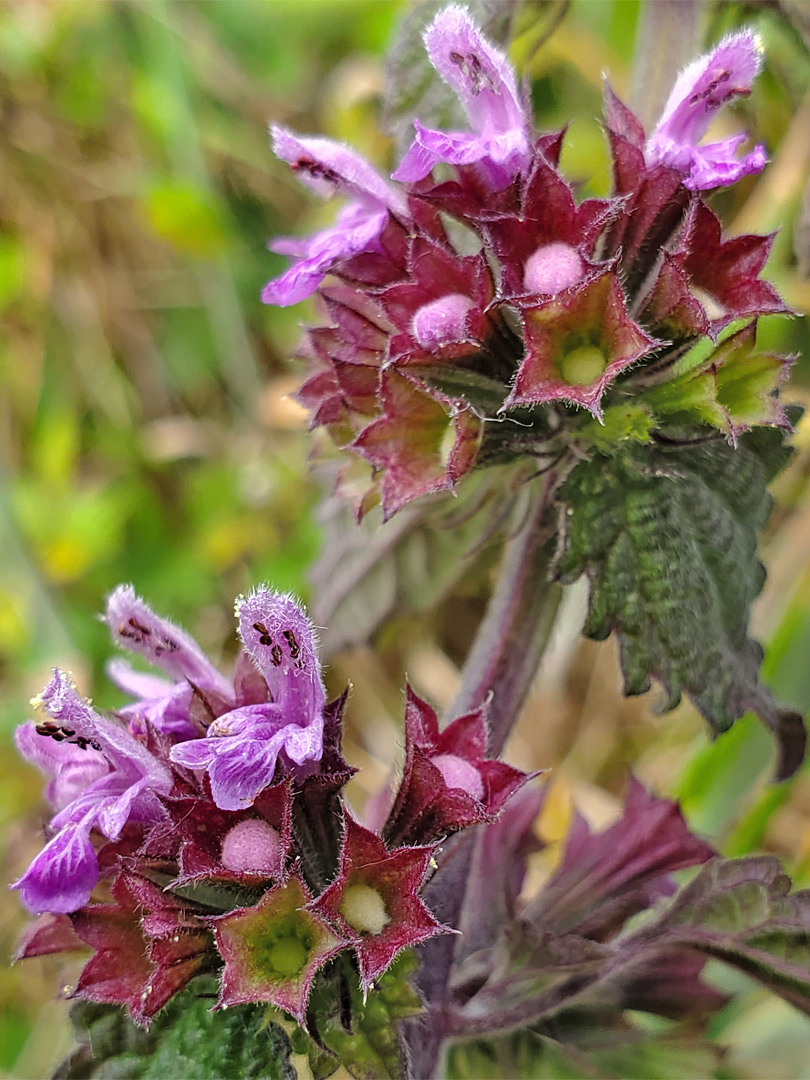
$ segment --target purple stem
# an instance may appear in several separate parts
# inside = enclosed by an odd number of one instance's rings
[[[551,503],[558,479],[550,472],[517,533],[508,541],[495,590],[464,665],[460,690],[450,710],[448,721],[478,707],[491,696],[489,753],[499,755],[526,699],[543,652],[549,640],[562,589],[550,580],[549,570],[554,549],[553,540],[556,524]],[[422,950],[418,985],[426,1003],[425,1013],[405,1026],[413,1078],[440,1077],[444,1043],[451,1027],[449,983],[458,937],[449,934],[429,941]],[[442,866],[426,889],[424,899],[438,920],[452,926],[460,925],[470,867],[475,847],[475,835],[465,831],[446,844]]]

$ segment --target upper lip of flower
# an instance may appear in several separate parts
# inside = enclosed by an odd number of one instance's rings
[[[727,36],[711,51],[690,64],[677,79],[659,120],[646,145],[645,156],[649,164],[664,163],[685,173],[684,185],[694,190],[703,190],[731,183],[747,173],[760,172],[766,162],[764,150],[759,145],[740,160],[735,153],[746,136],[741,133],[716,143],[699,145],[715,112],[734,97],[747,95],[762,65],[762,50],[757,36],[748,29]]]
[[[416,137],[393,176],[396,180],[417,181],[428,175],[434,164],[441,161],[461,165],[480,162],[485,166],[495,187],[505,187],[527,161],[530,153],[527,111],[519,94],[514,70],[508,59],[483,36],[466,9],[457,5],[450,5],[439,13],[425,31],[424,40],[431,63],[442,78],[457,93],[466,112],[472,131],[450,133],[429,129],[415,121]]]

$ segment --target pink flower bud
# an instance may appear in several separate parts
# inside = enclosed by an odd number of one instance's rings
[[[583,277],[584,267],[582,259],[576,250],[566,243],[556,242],[540,246],[526,261],[524,269],[524,284],[527,292],[545,294],[555,294],[577,283]]]
[[[466,316],[470,309],[474,307],[474,302],[468,297],[459,293],[451,293],[425,304],[416,311],[412,321],[412,334],[421,346],[432,351],[446,344],[464,340],[466,336]]]
[[[431,758],[431,763],[438,768],[448,787],[462,789],[476,799],[482,800],[484,796],[484,786],[482,778],[478,770],[469,762],[454,754],[440,754]]]
[[[271,873],[277,870],[281,845],[280,833],[265,821],[257,818],[244,820],[235,825],[224,837],[220,856],[222,865],[227,869],[237,872],[266,872]]]

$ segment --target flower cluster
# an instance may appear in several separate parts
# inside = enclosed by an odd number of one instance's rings
[[[720,222],[700,194],[761,170],[767,161],[762,146],[738,157],[744,133],[714,144],[701,141],[714,114],[725,102],[748,93],[762,63],[758,40],[749,30],[732,35],[682,72],[649,138],[636,116],[605,86],[605,127],[612,155],[614,188],[611,198],[579,201],[558,168],[564,133],[534,134],[529,109],[508,59],[481,34],[466,9],[452,4],[439,13],[423,34],[429,60],[464,106],[470,130],[450,133],[415,124],[415,138],[389,182],[346,146],[273,128],[274,149],[306,184],[322,195],[345,194],[350,200],[333,227],[308,239],[276,241],[273,250],[295,256],[292,266],[264,289],[264,302],[284,306],[316,292],[327,323],[309,329],[304,349],[311,369],[299,397],[336,443],[372,466],[372,483],[363,482],[355,506],[362,515],[379,497],[385,518],[419,495],[450,489],[474,467],[525,455],[557,454],[588,429],[581,408],[602,422],[608,409],[633,397],[643,413],[643,436],[667,423],[712,424],[733,439],[751,424],[787,425],[775,396],[789,359],[755,352],[756,316],[786,310],[775,290],[760,278],[772,238],[752,235],[724,239]],[[734,320],[748,320],[736,339],[694,359],[691,346],[717,337]],[[354,458],[337,483],[346,494],[358,491]],[[476,249],[462,254],[456,245],[459,233],[476,238]]]
[[[105,619],[115,640],[159,668],[167,678],[138,671],[122,659],[110,662],[109,675],[134,700],[106,717],[81,698],[67,674],[59,670],[35,703],[48,717],[18,729],[18,749],[49,777],[46,795],[55,812],[47,828],[52,836],[14,887],[39,919],[26,931],[19,955],[32,956],[90,946],[95,952],[80,975],[75,994],[91,1001],[124,1004],[137,1021],[144,1024],[196,975],[221,971],[220,1006],[259,1001],[275,1004],[303,1024],[313,979],[330,959],[345,950],[354,954],[364,994],[403,949],[449,929],[436,920],[419,895],[441,839],[468,825],[490,822],[528,777],[514,768],[485,759],[486,717],[482,710],[454,722],[441,736],[431,707],[409,692],[406,724],[407,766],[390,814],[378,833],[356,822],[342,801],[341,790],[353,772],[339,751],[345,694],[327,705],[313,628],[294,598],[261,588],[236,602],[241,648],[230,679],[223,676],[187,634],[155,613],[126,585],[109,597]]]

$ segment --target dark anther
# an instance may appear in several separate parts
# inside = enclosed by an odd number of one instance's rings
[[[318,179],[322,179],[337,186],[340,182],[340,176],[336,171],[312,159],[306,158],[301,158],[291,164],[292,170],[296,172],[305,172],[314,178]]]
[[[271,659],[274,666],[280,666],[283,659],[283,654],[280,646],[276,644],[271,648]]]
[[[273,640],[264,624],[260,622],[254,622],[253,627],[260,635],[259,642],[261,645],[268,646],[273,646]]]
[[[129,626],[144,636],[148,636],[152,633],[150,629],[137,621],[134,617],[130,617],[128,621]]]
[[[290,630],[283,631],[283,635],[289,646],[291,656],[294,661],[298,658],[300,651],[299,647],[293,632]]]

